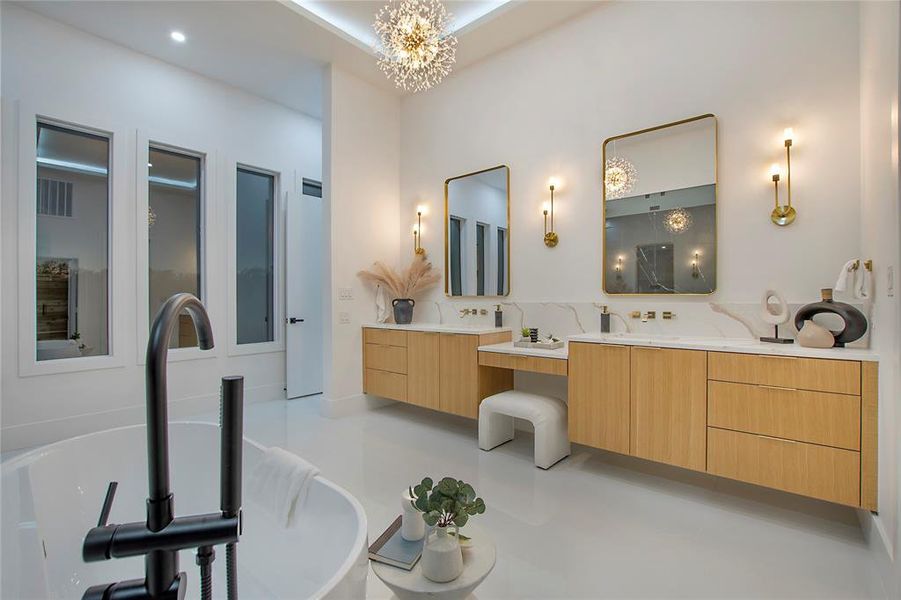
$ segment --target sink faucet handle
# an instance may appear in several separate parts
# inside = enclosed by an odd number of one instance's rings
[[[109,484],[101,510],[100,516],[98,522],[97,527],[104,527],[107,525],[112,506],[118,486],[118,482],[112,480]]]

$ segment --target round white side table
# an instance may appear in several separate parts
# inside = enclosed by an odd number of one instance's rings
[[[445,583],[437,583],[424,578],[419,562],[409,571],[374,561],[370,561],[374,573],[401,600],[421,600],[425,598],[435,598],[441,600],[462,600],[468,597],[493,569],[496,561],[496,551],[494,542],[484,530],[474,525],[467,525],[462,533],[472,539],[472,546],[462,548],[464,567],[462,574],[455,580]]]

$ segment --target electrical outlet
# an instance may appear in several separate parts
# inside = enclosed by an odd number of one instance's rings
[[[338,299],[341,301],[348,301],[353,300],[353,288],[349,287],[343,287],[338,289]]]
[[[351,320],[350,318],[350,314],[346,312],[340,312],[339,315],[339,323],[342,324],[350,324]]]

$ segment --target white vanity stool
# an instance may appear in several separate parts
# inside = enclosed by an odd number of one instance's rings
[[[558,399],[514,390],[510,390],[487,397],[481,403],[479,409],[479,447],[483,450],[490,450],[514,438],[514,417],[530,421],[535,429],[534,460],[537,467],[547,469],[571,454],[571,447],[568,435],[567,414],[566,404]]]

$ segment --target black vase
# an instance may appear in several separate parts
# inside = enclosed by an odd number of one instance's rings
[[[830,331],[835,339],[834,347],[843,347],[848,343],[858,340],[866,333],[868,326],[866,318],[863,313],[851,305],[841,302],[837,302],[832,299],[832,289],[823,289],[822,294],[822,301],[809,304],[802,307],[797,313],[794,320],[795,327],[800,330],[806,320],[811,320],[814,315],[825,313],[837,314],[844,322],[844,328],[839,331]]]
[[[409,324],[412,322],[413,310],[415,303],[414,299],[404,298],[399,298],[392,301],[395,323],[400,324]]]

